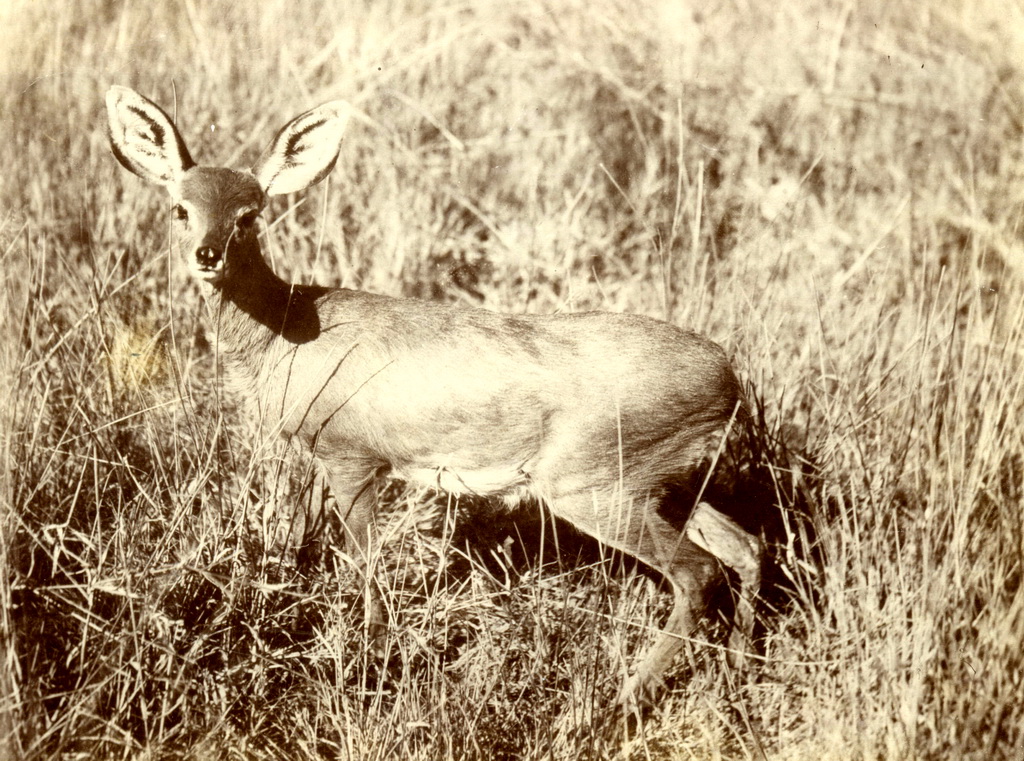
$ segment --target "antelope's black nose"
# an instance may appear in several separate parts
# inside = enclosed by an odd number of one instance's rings
[[[195,255],[197,263],[202,269],[213,269],[219,262],[221,255],[219,251],[211,247],[202,247],[197,250]]]

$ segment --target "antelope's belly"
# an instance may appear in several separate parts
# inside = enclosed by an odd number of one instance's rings
[[[411,484],[421,485],[458,496],[465,495],[499,498],[511,505],[527,499],[539,497],[528,473],[514,466],[464,467],[444,465],[427,466],[419,464],[396,468],[393,472],[394,476]]]

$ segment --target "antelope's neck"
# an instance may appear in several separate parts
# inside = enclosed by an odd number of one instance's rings
[[[279,278],[266,263],[257,248],[235,272],[229,272],[225,283],[207,293],[207,303],[216,333],[218,346],[235,370],[253,380],[258,378],[269,359],[299,344],[306,343],[319,335],[320,327],[315,305],[313,289],[292,285]]]

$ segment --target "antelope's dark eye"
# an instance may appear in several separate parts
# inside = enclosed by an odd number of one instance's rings
[[[180,204],[176,204],[172,210],[172,214],[174,219],[182,221],[188,221],[188,211]]]
[[[246,230],[252,228],[256,221],[258,214],[256,211],[249,211],[239,216],[236,221],[237,227],[241,230]]]

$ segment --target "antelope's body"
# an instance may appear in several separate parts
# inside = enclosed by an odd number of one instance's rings
[[[620,700],[649,697],[702,609],[707,590],[725,565],[736,570],[744,592],[736,607],[740,624],[730,644],[743,649],[753,623],[750,600],[759,585],[760,543],[704,501],[694,505],[685,528],[663,517],[660,507],[672,485],[688,483],[698,466],[713,456],[740,405],[739,384],[720,347],[705,338],[650,318],[609,313],[515,316],[413,300],[394,299],[358,291],[285,284],[263,260],[254,223],[269,195],[299,190],[322,179],[334,167],[347,109],[337,101],[307,112],[284,127],[251,172],[196,166],[171,120],[157,105],[126,88],[112,88],[107,99],[111,142],[119,162],[139,176],[167,187],[175,203],[176,235],[189,268],[203,284],[221,350],[241,391],[262,420],[303,443],[323,466],[342,513],[351,553],[364,567],[374,549],[374,481],[389,475],[457,494],[472,494],[506,501],[538,500],[577,528],[659,570],[673,585],[676,603],[665,629],[620,693]],[[370,626],[383,624],[379,605],[371,604],[368,613]]]

